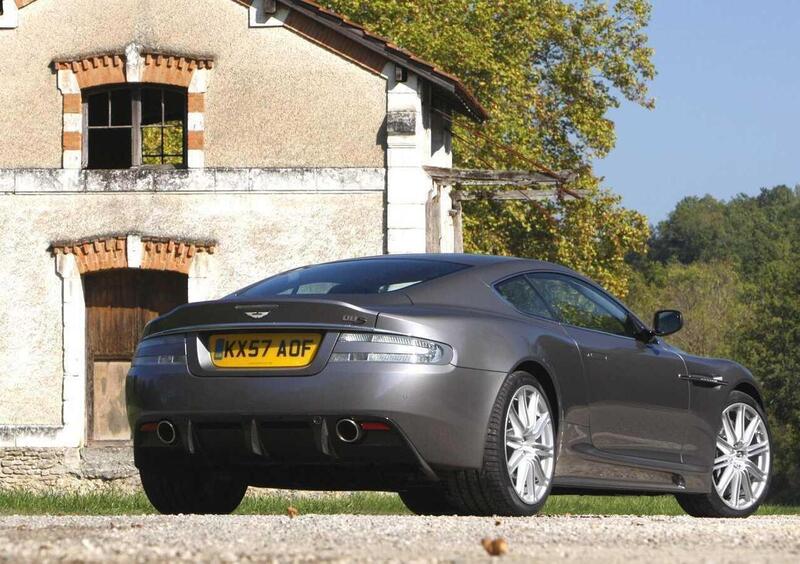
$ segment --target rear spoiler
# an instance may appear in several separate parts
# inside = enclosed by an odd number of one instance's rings
[[[317,297],[301,299],[294,297],[277,297],[266,300],[225,299],[217,301],[186,304],[148,323],[144,330],[143,338],[169,334],[224,329],[309,328],[348,329],[359,328],[374,329],[380,309],[388,306],[411,305],[411,300],[406,294],[399,292],[388,294],[348,296],[337,296],[330,298]]]

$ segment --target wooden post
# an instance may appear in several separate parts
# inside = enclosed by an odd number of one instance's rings
[[[461,199],[453,199],[453,208],[450,213],[453,218],[454,238],[454,253],[464,253],[463,226],[463,207]],[[458,191],[454,191],[453,194],[458,194]]]
[[[441,225],[442,221],[441,214],[441,187],[435,182],[433,194],[429,198],[426,204],[426,253],[437,253],[441,252]]]

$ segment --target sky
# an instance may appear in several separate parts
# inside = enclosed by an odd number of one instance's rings
[[[740,193],[757,194],[760,188],[784,184],[792,186],[800,182],[800,0],[653,0],[653,15],[648,34],[655,52],[654,61],[659,74],[650,87],[657,106],[651,112],[628,102],[610,114],[617,128],[617,146],[608,157],[595,163],[596,173],[606,178],[603,185],[622,195],[624,206],[642,211],[654,224],[666,218],[677,202],[686,196],[710,194],[725,200]]]

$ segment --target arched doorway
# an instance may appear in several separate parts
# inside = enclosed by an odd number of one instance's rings
[[[130,429],[127,421],[125,399],[125,379],[139,339],[146,323],[188,301],[188,275],[177,272],[125,268],[85,273],[83,277],[86,319],[87,409],[87,440],[93,444],[129,441]]]

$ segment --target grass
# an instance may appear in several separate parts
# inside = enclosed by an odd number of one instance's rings
[[[37,493],[17,491],[0,491],[0,515],[145,515],[156,513],[143,494],[97,493],[85,494]],[[410,514],[396,495],[369,493],[356,493],[333,496],[309,497],[292,497],[280,495],[247,496],[236,514],[259,515],[285,515],[289,506],[295,507],[302,514],[406,515]],[[541,512],[546,515],[683,515],[682,511],[672,496],[642,497],[553,496]],[[765,505],[760,510],[759,515],[800,515],[800,506]]]
[[[34,493],[22,491],[0,491],[0,516],[5,515],[148,515],[157,513],[143,494],[103,493]],[[354,493],[337,496],[293,497],[281,495],[247,496],[235,513],[249,515],[285,515],[289,506],[295,507],[301,514],[341,514],[388,515],[409,514],[397,495],[371,493]]]
[[[673,496],[554,496],[549,499],[542,512],[547,515],[680,515],[685,514]],[[800,514],[800,506],[764,505],[759,510],[758,515],[795,515]]]

